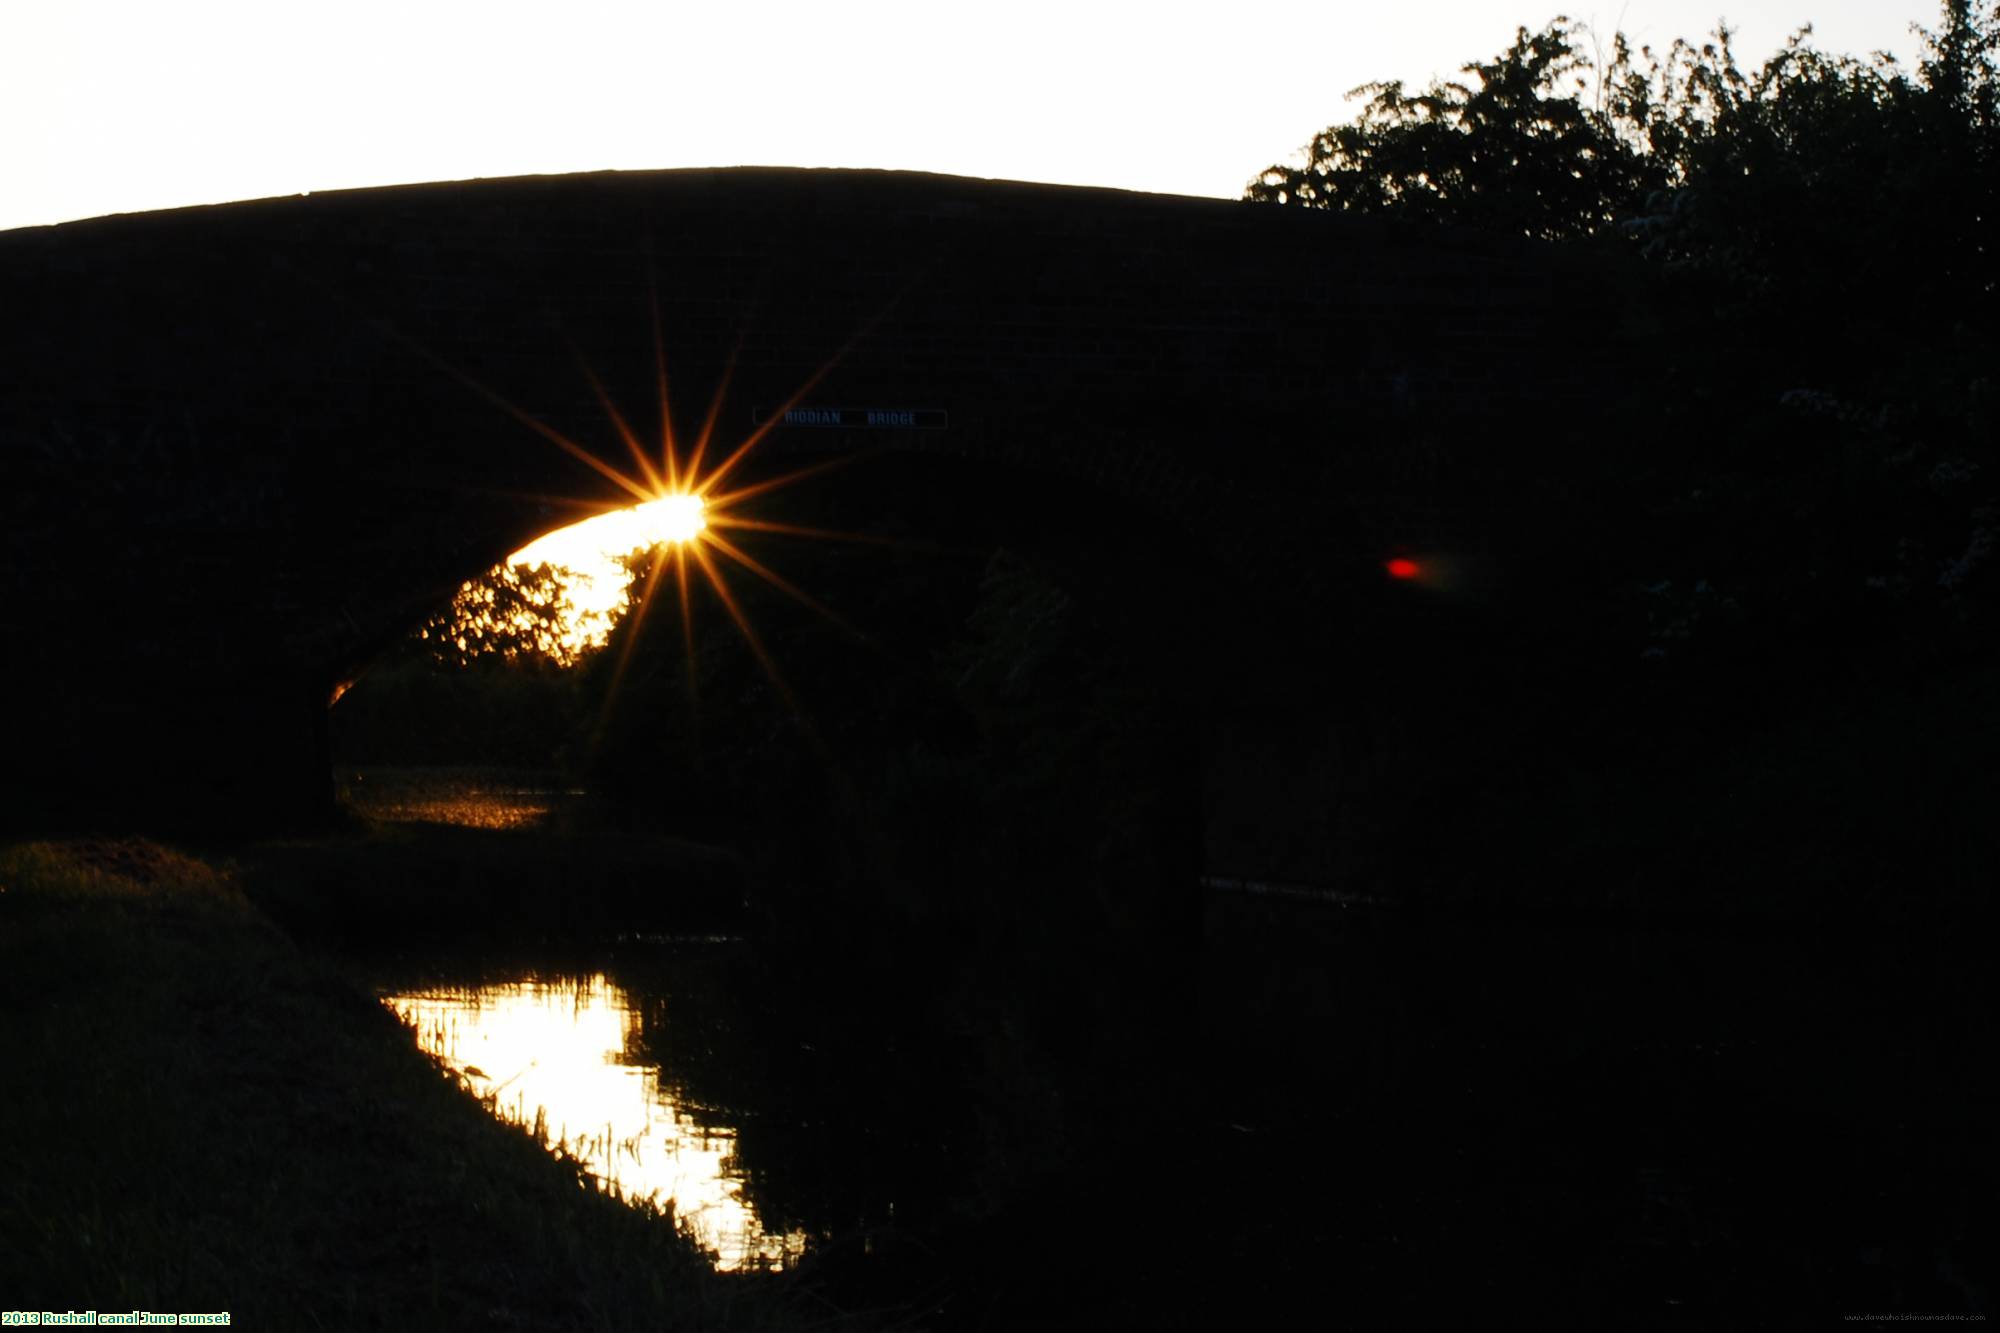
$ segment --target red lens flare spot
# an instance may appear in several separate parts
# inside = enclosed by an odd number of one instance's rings
[[[1390,577],[1399,580],[1411,580],[1417,578],[1421,571],[1420,567],[1415,561],[1405,558],[1395,558],[1386,562],[1385,568]]]

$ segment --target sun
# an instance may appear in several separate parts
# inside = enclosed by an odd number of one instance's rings
[[[724,572],[725,562],[757,578],[852,636],[867,637],[829,608],[750,554],[720,530],[825,540],[878,542],[874,536],[758,519],[741,510],[744,502],[853,461],[859,454],[828,459],[732,488],[722,486],[740,464],[835,366],[874,321],[858,331],[718,461],[710,461],[718,421],[734,360],[718,382],[699,431],[690,443],[675,439],[657,291],[651,292],[659,436],[643,441],[578,348],[570,349],[632,461],[633,472],[611,462],[403,334],[394,334],[452,378],[625,493],[626,504],[551,532],[515,552],[493,574],[549,565],[557,576],[558,627],[550,655],[567,664],[608,642],[613,624],[629,610],[633,624],[612,671],[599,728],[608,722],[627,661],[664,577],[671,571],[677,597],[657,599],[678,605],[690,690],[696,672],[691,596],[694,584],[706,582],[780,694],[797,710],[796,699],[748,619]],[[539,496],[546,503],[575,505],[573,497]]]
[[[667,494],[659,499],[638,505],[633,511],[646,538],[646,545],[682,544],[693,540],[707,528],[706,503],[701,495],[689,492]]]
[[[551,532],[508,556],[502,566],[533,569],[546,564],[555,568],[561,589],[556,638],[549,648],[561,660],[572,660],[603,644],[625,609],[634,574],[629,563],[636,552],[683,548],[702,539],[708,528],[708,503],[693,492],[668,492],[636,505],[613,510]]]

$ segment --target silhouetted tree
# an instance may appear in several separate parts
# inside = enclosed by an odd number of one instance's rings
[[[1941,32],[1924,34],[1927,55],[1913,76],[1882,59],[1866,62],[1814,51],[1803,31],[1753,75],[1740,70],[1725,38],[1698,51],[1683,43],[1641,72],[1627,58],[1610,83],[1613,111],[1663,163],[1670,188],[1652,195],[1625,225],[1649,257],[1701,270],[1729,311],[1780,304],[1803,327],[1838,327],[1849,342],[1905,342],[1944,321],[1991,320],[1994,291],[1994,32],[2000,23],[1982,24],[1963,0],[1949,0]]]
[[[503,565],[463,585],[451,601],[384,656],[336,705],[331,716],[333,747],[339,762],[374,764],[492,764],[538,769],[563,767],[588,706],[585,676],[576,667],[589,653],[574,649],[564,636],[568,599],[561,571],[545,564],[538,567]]]
[[[440,663],[463,666],[485,657],[545,659],[567,665],[575,655],[566,644],[565,616],[573,610],[562,572],[547,562],[537,566],[503,564],[462,585],[450,604],[435,614],[416,631],[415,638]]]
[[[2000,4],[1982,18],[1969,0],[1945,0],[1940,30],[1923,33],[1926,53],[1913,74],[1888,61],[1826,55],[1810,46],[1808,27],[1754,73],[1739,67],[1726,25],[1701,46],[1678,40],[1661,55],[1617,35],[1602,65],[1587,55],[1588,29],[1561,17],[1536,34],[1520,28],[1511,47],[1493,60],[1464,65],[1469,82],[1438,82],[1413,95],[1399,82],[1369,84],[1350,94],[1369,98],[1354,123],[1332,126],[1313,137],[1303,165],[1268,167],[1246,190],[1252,200],[1356,213],[1376,213],[1560,240],[1624,232],[1656,258],[1702,263],[1751,296],[1766,289],[1789,300],[1835,273],[1860,292],[1895,283],[1902,295],[1959,308],[1975,297],[1990,307],[1994,280],[1995,56]]]
[[[1550,628],[1585,624],[1604,670],[1588,681],[1560,668],[1531,733],[1556,772],[1615,771],[1639,754],[1674,777],[1617,809],[1593,807],[1582,825],[1631,830],[1574,853],[1610,882],[1651,851],[1704,829],[1688,864],[1766,866],[1743,883],[1818,882],[1853,898],[1972,880],[1944,866],[1984,823],[1991,783],[1927,784],[1922,772],[1980,772],[1968,724],[1935,702],[1963,697],[2000,651],[2000,318],[1995,232],[2000,213],[1999,3],[1946,0],[1913,65],[1821,53],[1804,29],[1757,69],[1743,68],[1723,27],[1707,42],[1638,49],[1620,35],[1593,61],[1583,27],[1562,19],[1421,94],[1375,83],[1356,122],[1320,132],[1301,165],[1271,167],[1247,188],[1250,200],[1485,229],[1573,246],[1628,247],[1651,267],[1635,276],[1630,400],[1603,422],[1607,447],[1579,459],[1517,445],[1499,465],[1514,504],[1549,530],[1591,534],[1591,576],[1516,590],[1510,613]],[[1759,801],[1725,810],[1688,796],[1705,782],[1727,754]],[[1564,794],[1525,788],[1515,822],[1543,839]],[[1807,844],[1825,856],[1808,874],[1785,859]],[[1838,743],[1810,742],[1839,717]],[[1901,756],[1928,749],[1927,769]]]
[[[1349,95],[1369,98],[1356,122],[1323,129],[1309,145],[1305,166],[1268,168],[1248,187],[1250,199],[1359,213],[1392,213],[1421,220],[1507,231],[1551,240],[1590,235],[1623,217],[1635,199],[1665,183],[1664,167],[1602,107],[1586,104],[1593,64],[1580,50],[1586,29],[1562,17],[1537,34],[1519,28],[1514,45],[1492,61],[1464,65],[1473,82],[1438,82],[1412,95],[1399,80],[1366,85]]]

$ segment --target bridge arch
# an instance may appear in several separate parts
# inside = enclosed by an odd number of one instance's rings
[[[1610,299],[1602,273],[1530,246],[1219,202],[895,173],[747,170],[585,175],[371,190],[107,219],[0,234],[0,284],[15,319],[0,334],[0,428],[10,478],[10,697],[37,701],[20,737],[52,811],[140,811],[264,823],[307,815],[329,796],[319,737],[330,683],[457,583],[557,520],[545,496],[607,501],[614,487],[548,438],[553,432],[618,461],[605,398],[644,425],[656,400],[655,317],[677,424],[686,431],[724,384],[718,444],[743,440],[763,413],[792,406],[941,412],[943,429],[872,425],[775,431],[742,466],[775,471],[826,453],[877,448],[1008,465],[1063,487],[1092,485],[1171,525],[1213,533],[1218,564],[1293,608],[1380,597],[1378,556],[1396,541],[1438,541],[1454,519],[1444,483],[1410,440],[1451,441],[1455,422],[1546,432],[1542,404],[1600,398],[1624,349],[1604,332]]]

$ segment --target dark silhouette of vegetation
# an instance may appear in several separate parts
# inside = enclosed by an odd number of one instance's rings
[[[1615,223],[1630,200],[1665,182],[1662,165],[1637,144],[1617,116],[1585,101],[1592,64],[1579,48],[1586,30],[1561,17],[1537,34],[1521,29],[1514,44],[1494,61],[1464,66],[1474,83],[1438,82],[1413,95],[1398,81],[1369,84],[1350,94],[1369,98],[1356,122],[1327,128],[1313,138],[1304,167],[1270,167],[1248,188],[1251,199],[1358,213],[1390,213],[1432,222],[1495,228],[1548,239],[1587,236]]]
[[[439,765],[481,764],[552,772],[566,765],[589,707],[582,676],[574,669],[582,655],[566,645],[562,627],[566,601],[561,573],[545,564],[537,568],[503,564],[461,587],[455,598],[395,646],[333,708],[330,721],[334,757],[342,764]]]
[[[2000,862],[1990,738],[1998,724],[2000,421],[1996,416],[2000,6],[1948,0],[1914,67],[1819,52],[1804,31],[1756,70],[1741,67],[1727,32],[1653,52],[1618,37],[1601,53],[1582,26],[1560,18],[1449,84],[1366,86],[1360,117],[1315,136],[1302,165],[1270,167],[1247,190],[1253,201],[1473,229],[1552,244],[1631,284],[1623,335],[1635,359],[1620,410],[1580,425],[1562,402],[1542,414],[1554,445],[1464,422],[1410,422],[1400,442],[1416,450],[1429,430],[1468,438],[1464,504],[1525,517],[1490,546],[1520,577],[1457,682],[1513,675],[1464,718],[1467,739],[1427,746],[1463,775],[1387,837],[1402,897],[1452,907],[1414,935],[1438,964],[1438,1015],[1414,1025],[1435,1041],[1487,1007],[1510,1016],[1492,1097],[1472,1095],[1479,1054],[1441,1058],[1438,1096],[1380,1095],[1399,1056],[1360,1058],[1369,1075],[1272,1075],[1310,1021],[1290,1013],[1244,1064],[1243,1087],[1269,1078],[1306,1138],[1353,1095],[1349,1132],[1388,1105],[1383,1141],[1417,1144],[1386,1182],[1422,1216],[1456,1210],[1464,1231],[1438,1240],[1520,1276],[1544,1261],[1514,1245],[1522,1211],[1469,1220],[1527,1144],[1566,1115],[1519,1108],[1589,1068],[1550,1108],[1610,1105],[1620,1081],[1640,1087],[1604,1126],[1568,1124],[1525,1194],[1591,1156],[1620,1163],[1651,1216],[1681,1218],[1608,1262],[1610,1305],[1636,1312],[1638,1292],[1667,1291],[1691,1327],[1744,1319],[1746,1311],[1984,1311],[1991,1298],[1972,1257],[1992,1247],[1952,1180],[1991,1193],[1982,1102],[1954,1081],[1988,1007],[1954,941],[1987,937]],[[1328,966],[1331,1013],[1420,993],[1388,932],[1362,937],[1342,918],[1311,946],[1285,940],[1299,918],[1275,914],[1267,939],[1316,962],[1351,948],[1383,977]],[[1423,1107],[1471,1098],[1482,1124],[1523,1115],[1506,1148],[1470,1149],[1427,1188],[1417,1178],[1459,1129],[1417,1130]],[[1900,1099],[1845,1078],[1853,1060],[1907,1060],[1911,1080],[1939,1079],[1920,1132]],[[1580,1254],[1609,1214],[1582,1178],[1538,1244]],[[1544,907],[1579,931],[1556,947],[1466,927],[1469,918],[1510,933]],[[1570,967],[1605,970],[1533,1021],[1526,996]],[[1281,969],[1261,950],[1234,963],[1244,988]],[[1750,1035],[1780,1014],[1811,1014],[1779,1040]],[[1862,976],[1898,978],[1850,1012]],[[1470,1159],[1488,1182],[1467,1191],[1456,1172]],[[1358,1227],[1363,1245],[1415,1226]],[[1556,1033],[1544,1055],[1526,1032]],[[1629,928],[1591,939],[1603,919]]]
[[[1620,35],[1601,53],[1583,26],[1560,18],[1452,82],[1412,94],[1396,83],[1369,85],[1361,117],[1315,136],[1303,165],[1272,167],[1248,187],[1251,200],[1487,230],[1542,240],[1636,269],[1627,323],[1644,328],[1623,412],[1582,429],[1583,449],[1518,446],[1480,472],[1562,542],[1499,533],[1494,544],[1520,568],[1564,570],[1520,591],[1507,607],[1526,661],[1565,659],[1573,668],[1520,686],[1510,751],[1537,754],[1541,775],[1496,806],[1487,831],[1534,829],[1522,851],[1575,863],[1575,878],[1663,904],[1704,898],[1723,864],[1729,885],[1782,885],[1781,899],[1886,911],[1972,901],[1973,864],[1992,864],[1977,807],[1993,795],[1942,700],[1990,709],[1975,688],[2000,632],[1993,556],[2000,523],[1995,181],[2000,181],[2000,7],[1948,0],[1914,67],[1820,52],[1805,29],[1756,70],[1741,67],[1726,27],[1707,42],[1638,49]],[[1465,865],[1419,869],[1404,855],[1406,872],[1437,885],[1467,879]],[[1576,774],[1618,773],[1582,792]]]
[[[1925,55],[1915,68],[1818,52],[1805,28],[1756,71],[1740,67],[1726,26],[1701,46],[1678,40],[1662,55],[1617,35],[1606,58],[1587,55],[1588,29],[1561,17],[1489,62],[1467,64],[1470,83],[1439,83],[1414,96],[1397,83],[1373,84],[1359,120],[1317,134],[1302,165],[1269,167],[1247,189],[1251,200],[1351,213],[1378,214],[1570,242],[1626,243],[1675,279],[1668,354],[1701,372],[1699,393],[1727,392],[1750,376],[1765,408],[1785,389],[1805,388],[1846,401],[1889,393],[1920,415],[1936,408],[1940,391],[1979,398],[1945,405],[1970,426],[1990,422],[1990,384],[1968,352],[1994,338],[2000,251],[1994,242],[2000,146],[1996,61],[2000,6],[1982,17],[1968,0],[1946,0],[1939,31],[1923,33]],[[1940,360],[1944,374],[1898,385],[1895,377]]]
[[[1384,214],[1559,240],[1620,234],[1638,237],[1650,254],[1737,264],[1744,275],[1799,263],[1798,250],[1836,244],[1858,256],[1877,253],[1885,231],[1906,244],[1918,227],[1946,245],[1915,268],[1942,268],[1946,281],[1991,297],[1994,255],[1979,233],[1990,226],[1995,135],[1995,38],[2000,12],[1982,18],[1968,0],[1946,0],[1939,32],[1924,34],[1925,56],[1913,73],[1887,62],[1824,54],[1811,46],[1808,26],[1754,73],[1741,69],[1726,25],[1702,45],[1677,40],[1663,55],[1616,34],[1609,54],[1592,57],[1589,29],[1561,16],[1536,34],[1522,28],[1507,52],[1463,67],[1471,82],[1440,81],[1415,94],[1396,81],[1365,85],[1349,95],[1369,97],[1357,119],[1316,134],[1301,165],[1268,167],[1247,189],[1252,200],[1355,213]],[[1927,215],[1916,219],[1899,208],[1921,196]]]

